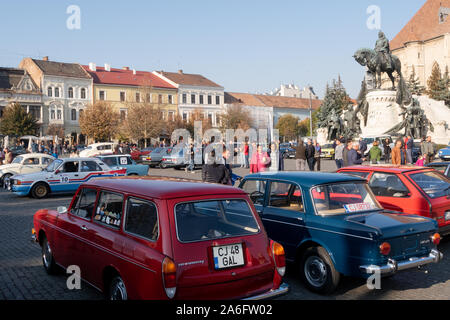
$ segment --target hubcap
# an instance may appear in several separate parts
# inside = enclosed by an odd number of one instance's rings
[[[127,295],[125,286],[122,280],[120,279],[121,280],[117,281],[112,289],[111,296],[111,300],[127,300]]]
[[[327,272],[326,265],[323,260],[315,256],[310,256],[306,261],[304,267],[304,271],[306,278],[310,284],[316,287],[322,287],[325,283],[327,279]]]
[[[38,186],[36,189],[36,194],[40,197],[44,196],[46,194],[46,190],[47,191],[45,186]]]
[[[45,266],[48,268],[50,264],[51,256],[51,249],[48,242],[47,240],[43,248],[43,258]]]

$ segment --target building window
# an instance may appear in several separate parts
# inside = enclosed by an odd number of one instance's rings
[[[191,104],[195,104],[196,103],[195,94],[191,94]]]
[[[126,119],[127,110],[125,109],[121,109],[120,112],[120,118],[122,121]]]
[[[199,95],[199,104],[204,104],[204,96],[203,95]]]
[[[61,120],[62,118],[62,111],[61,110],[57,110],[57,120]]]
[[[212,105],[212,96],[210,95],[208,95],[208,105]]]
[[[55,97],[59,97],[59,87],[58,89],[56,86],[55,90],[54,94],[55,92]]]
[[[160,93],[158,96],[158,104],[162,104],[163,102],[163,97]]]
[[[105,91],[99,91],[99,100],[104,101],[105,99]]]
[[[183,94],[182,97],[182,103],[185,104],[187,103],[187,94]]]
[[[173,96],[172,95],[168,95],[168,102],[169,104],[173,104]]]
[[[79,112],[79,117],[81,118],[84,110],[82,109],[80,109]]]
[[[220,96],[216,96],[216,105],[219,105],[220,103]]]
[[[74,97],[73,93],[73,89],[71,86],[68,90],[68,98],[73,98]]]
[[[151,102],[151,97],[150,93],[147,93],[146,96],[146,102],[149,103]]]
[[[35,120],[40,120],[41,118],[41,107],[39,106],[29,106],[29,110],[28,111],[32,116]]]
[[[81,95],[80,93],[81,99],[86,99],[86,89],[84,88],[81,89]]]
[[[48,92],[47,93],[49,97],[52,97],[53,95],[53,91],[52,87],[48,87]]]
[[[187,112],[183,112],[183,117],[182,115],[183,121],[187,121],[188,120],[188,116]]]
[[[174,111],[168,111],[168,120],[173,121],[175,120],[175,115]]]
[[[213,117],[212,113],[209,113],[208,116],[208,121],[211,126],[213,123]]]
[[[136,92],[136,102],[141,102],[141,100],[140,93],[138,92]]]
[[[120,92],[120,100],[121,102],[125,102],[126,98],[126,93],[124,92]]]
[[[77,114],[76,109],[71,109],[71,119],[72,121],[76,121],[77,119]]]
[[[55,110],[50,110],[50,118],[51,120],[55,120]]]

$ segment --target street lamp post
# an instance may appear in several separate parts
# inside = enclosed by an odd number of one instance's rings
[[[310,109],[309,107],[310,115],[310,137],[312,140],[313,136],[313,132],[312,115],[312,101],[311,90],[309,90],[310,92],[309,91],[310,103]]]

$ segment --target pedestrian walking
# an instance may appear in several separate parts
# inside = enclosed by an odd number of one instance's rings
[[[345,146],[344,142],[343,144],[339,139],[336,139],[335,144],[336,142],[335,154],[334,152],[335,158],[335,160],[337,168],[338,169],[342,168],[344,166],[343,153]]]
[[[433,162],[434,158],[436,153],[434,145],[431,140],[431,136],[426,137],[426,141],[422,142],[421,149],[421,153],[426,156],[426,160],[425,163],[427,164]]]
[[[257,145],[256,148],[253,153],[252,156],[250,163],[250,173],[255,173],[262,172],[266,171],[266,166],[270,163],[270,159],[267,153],[263,151],[263,149],[261,145]]]
[[[216,158],[215,150],[213,150],[206,156],[206,161],[202,168],[202,181],[205,182],[221,184],[228,184],[230,178],[229,173],[224,164],[223,165],[223,160],[218,161]]]
[[[306,159],[306,148],[304,144],[303,140],[300,139],[298,142],[296,149],[295,157],[296,163],[296,170],[299,171],[305,171],[306,169],[307,160]]]
[[[369,151],[369,158],[371,163],[373,164],[377,164],[380,162],[382,153],[381,149],[378,147],[379,143],[378,141],[374,141],[372,148]]]
[[[353,141],[351,140],[347,140],[346,144],[343,151],[343,166],[345,167],[349,166],[348,157],[348,153],[352,148]]]
[[[402,158],[404,158],[405,157],[401,155],[403,154],[402,142],[401,140],[397,140],[395,146],[392,150],[392,155],[391,153],[392,160],[392,164],[397,165],[401,165],[402,163]]]
[[[314,171],[315,157],[316,150],[311,139],[309,139],[306,148],[306,158],[310,171]]]
[[[391,151],[390,142],[389,138],[385,138],[387,139],[383,140],[383,148],[385,160],[385,163],[390,163],[392,149]]]
[[[319,144],[315,139],[314,141],[315,152],[314,157],[314,162],[316,166],[317,171],[321,171],[321,148]]]
[[[13,155],[11,151],[10,152],[9,148],[5,148],[4,151],[4,163],[7,164],[11,164],[13,160]]]
[[[413,162],[412,156],[412,152],[414,141],[410,135],[404,137],[404,145],[406,153],[406,163],[408,164],[412,164]]]

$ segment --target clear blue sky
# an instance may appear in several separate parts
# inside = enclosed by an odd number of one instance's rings
[[[41,58],[46,55],[55,61],[104,64],[108,63],[115,67],[129,66],[138,70],[156,70],[175,71],[182,68],[186,73],[199,73],[224,86],[226,91],[262,93],[270,91],[282,83],[294,83],[301,86],[312,85],[321,98],[327,83],[340,74],[346,88],[352,97],[356,96],[359,90],[364,70],[352,58],[353,53],[361,47],[374,47],[378,31],[367,29],[366,22],[370,16],[365,12],[370,5],[378,5],[381,10],[381,28],[391,40],[426,1],[424,0],[352,0],[338,1],[334,0],[314,1],[295,0],[275,1],[257,0],[212,0],[116,1],[17,0],[13,1],[2,1],[0,5],[2,38],[0,46],[0,66],[17,67],[23,57]],[[70,15],[66,13],[68,5],[78,5],[81,10],[81,30],[69,30],[65,24]]]

